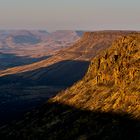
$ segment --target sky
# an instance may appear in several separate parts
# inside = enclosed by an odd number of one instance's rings
[[[121,29],[128,30],[140,30],[140,0],[0,0],[0,29],[45,29],[50,31],[57,30],[117,30]]]

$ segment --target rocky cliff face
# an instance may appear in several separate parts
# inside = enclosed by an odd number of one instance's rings
[[[131,83],[131,81],[134,81],[137,76],[138,79],[137,75],[139,71],[138,69],[139,61],[139,45],[138,41],[139,41],[136,36],[132,35],[133,36],[124,37],[118,41],[114,42],[112,46],[109,50],[105,51],[93,60],[92,60],[88,73],[90,78],[91,77],[96,77],[96,83],[98,84],[102,83],[105,84],[112,83],[116,85],[123,87],[123,85],[129,86],[127,85]]]
[[[108,50],[104,51],[92,60],[90,66],[86,75],[82,80],[66,91],[57,96],[52,100],[68,104],[69,105],[75,106],[79,108],[84,108],[90,110],[99,110],[105,112],[109,111],[114,112],[121,112],[128,113],[136,117],[140,118],[140,79],[140,35],[134,35],[126,36],[114,42],[112,46]]]

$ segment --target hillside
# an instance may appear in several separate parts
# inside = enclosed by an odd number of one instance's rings
[[[110,111],[113,112],[124,112],[132,115],[137,118],[140,118],[140,62],[140,35],[134,35],[130,36],[124,37],[116,42],[113,43],[112,47],[105,51],[100,54],[92,60],[87,73],[83,80],[74,85],[74,86],[58,96],[56,96],[53,100],[63,103],[67,103],[68,105],[72,105],[78,107],[87,108],[92,110],[92,108],[106,112]],[[84,98],[87,94],[88,98]]]
[[[91,63],[89,67],[88,71],[81,81],[77,82],[71,87],[66,90],[61,92],[53,98],[52,98],[38,110],[28,114],[24,117],[26,118],[20,122],[11,124],[11,126],[2,127],[0,131],[1,137],[23,139],[23,140],[28,138],[29,140],[36,139],[41,139],[56,140],[60,139],[64,140],[68,139],[83,140],[95,139],[106,140],[114,140],[131,139],[140,140],[140,73],[140,34],[134,33],[134,34],[122,37],[113,43],[111,47],[105,50],[92,59]]]

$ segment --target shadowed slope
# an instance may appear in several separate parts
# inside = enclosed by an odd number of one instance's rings
[[[37,106],[48,99],[54,96],[58,92],[63,89],[71,85],[81,79],[85,74],[89,65],[89,62],[83,61],[74,61],[66,60],[68,61],[63,61],[50,66],[45,68],[43,68],[36,70],[19,74],[12,75],[0,77],[0,125],[10,121],[10,120],[19,118],[27,111],[28,111]]]
[[[70,139],[79,140],[88,140],[92,139],[99,140],[97,139],[104,140],[124,140],[128,139],[139,140],[140,136],[140,120],[136,120],[131,118],[128,114],[119,114],[108,112],[108,113],[96,111],[90,111],[82,109],[75,108],[70,106],[65,105],[55,102],[57,103],[48,103],[41,107],[38,111],[31,113],[27,115],[25,120],[17,123],[13,123],[10,127],[6,127],[0,128],[0,137],[4,140],[17,139],[24,140],[28,139],[29,140],[60,140],[58,139],[65,140],[72,140]]]
[[[71,85],[75,82],[79,80],[83,77],[87,70],[90,62],[86,61],[75,60],[75,61],[70,60],[66,60],[54,64],[50,66],[27,72],[11,75],[0,77],[0,85],[13,84],[19,84],[23,86],[28,86],[32,85],[36,86],[43,85],[63,86],[66,87]]]
[[[21,66],[33,63],[46,59],[50,57],[51,56],[46,56],[38,58],[34,58],[21,56],[17,56],[13,54],[0,53],[0,70],[3,70],[13,67]]]

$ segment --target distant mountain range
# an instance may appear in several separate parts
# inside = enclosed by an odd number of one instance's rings
[[[83,32],[81,31],[57,31],[50,33],[46,31],[36,30],[11,30],[7,31],[3,30],[5,31],[0,31],[0,70],[10,67],[28,64],[42,60],[49,57],[54,54],[59,50],[70,46],[81,37]]]
[[[46,31],[38,31],[18,30],[14,30],[12,31],[0,31],[0,51],[3,53],[10,53],[21,56],[36,57],[41,57],[45,55],[45,56],[52,52],[53,51],[59,50],[61,48],[69,46],[74,42],[79,39],[82,34],[82,31],[81,34],[77,31],[58,31],[50,33],[49,33]]]

